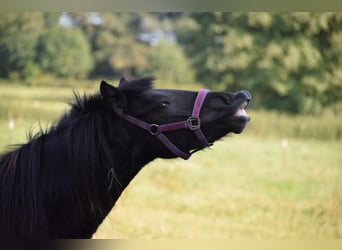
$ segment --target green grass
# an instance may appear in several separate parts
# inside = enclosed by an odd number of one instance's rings
[[[342,116],[327,112],[321,115],[291,115],[283,113],[279,113],[274,111],[253,111],[249,111],[252,118],[249,129],[252,134],[259,137],[267,137],[271,136],[283,138],[292,138],[313,139],[335,141],[342,140]]]
[[[96,233],[94,238],[333,238],[342,237],[342,155],[341,130],[342,118],[331,115],[317,116],[292,116],[278,113],[251,110],[252,121],[243,134],[230,136],[215,144],[212,148],[196,154],[189,161],[179,160],[157,160],[146,166],[131,183]],[[26,134],[31,128],[38,129],[38,118],[43,127],[48,126],[62,114],[68,107],[66,103],[72,99],[73,94],[70,86],[58,87],[0,85],[0,151],[4,151],[9,144],[26,142]],[[78,84],[73,87],[81,92],[95,92],[95,85],[88,84],[84,86]],[[14,128],[10,130],[9,123],[10,119],[14,119]]]
[[[290,140],[287,149],[283,148],[281,140],[250,137],[246,135],[230,137],[218,143],[212,149],[196,154],[190,161],[176,160],[167,161],[158,160],[145,167],[127,189],[95,236],[97,238],[292,238],[333,238],[342,236],[342,188],[341,153],[342,147],[341,143],[294,140]]]

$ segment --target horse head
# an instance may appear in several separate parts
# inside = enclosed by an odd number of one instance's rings
[[[204,90],[198,92],[166,89],[156,89],[152,88],[153,78],[147,77],[129,81],[122,77],[118,87],[113,86],[104,81],[101,82],[100,91],[111,112],[129,124],[124,127],[130,127],[134,126],[135,131],[138,127],[139,132],[143,131],[142,136],[146,136],[146,141],[150,141],[148,147],[153,148],[159,157],[170,158],[177,156],[188,159],[193,152],[211,145],[217,140],[231,132],[236,133],[241,133],[246,126],[250,118],[246,111],[246,108],[251,99],[251,95],[247,90],[243,90],[236,92],[223,92]],[[164,147],[159,144],[164,144]]]

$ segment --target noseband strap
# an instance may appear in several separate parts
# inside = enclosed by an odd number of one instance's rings
[[[201,89],[197,95],[193,108],[191,116],[187,120],[173,123],[165,124],[157,125],[159,124],[150,124],[136,118],[130,115],[126,114],[117,114],[122,118],[135,125],[149,132],[154,136],[160,140],[173,154],[184,159],[189,159],[192,154],[197,151],[201,149],[212,145],[207,140],[201,129],[200,112],[204,101],[209,91],[208,89]],[[165,136],[163,132],[178,130],[181,129],[188,129],[194,132],[194,133],[201,145],[201,148],[196,149],[189,153],[184,152],[181,150]]]

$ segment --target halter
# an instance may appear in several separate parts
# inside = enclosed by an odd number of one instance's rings
[[[204,101],[209,91],[208,89],[201,89],[198,93],[194,104],[191,116],[187,120],[173,123],[159,125],[157,124],[150,124],[136,118],[130,115],[126,114],[117,114],[122,118],[135,125],[147,131],[152,135],[159,139],[173,154],[186,160],[189,159],[192,154],[201,149],[207,147],[211,146],[212,144],[208,142],[201,129],[201,121],[199,116]],[[184,152],[181,150],[166,137],[163,132],[178,130],[181,129],[188,129],[194,132],[194,133],[201,145],[201,147],[196,149],[189,153]]]

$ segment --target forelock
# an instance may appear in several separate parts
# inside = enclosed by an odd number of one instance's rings
[[[128,81],[122,84],[118,87],[119,90],[125,92],[140,92],[154,88],[153,87],[153,81],[156,79],[153,77],[141,77],[143,78],[139,78],[129,81]]]

